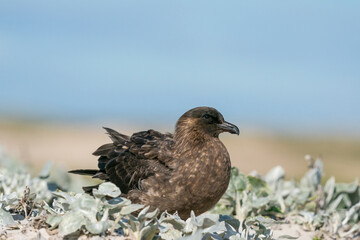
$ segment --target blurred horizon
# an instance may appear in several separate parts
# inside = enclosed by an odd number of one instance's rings
[[[360,20],[359,14],[360,2],[314,1],[289,2],[231,1],[225,3],[204,1],[188,2],[154,1],[150,2],[116,1],[99,2],[82,0],[74,2],[20,1],[3,1],[0,10],[0,118],[54,122],[102,123],[108,121],[146,125],[155,123],[172,127],[180,115],[195,106],[211,106],[217,108],[228,121],[244,126],[286,133],[342,134],[360,137],[360,109],[357,105],[360,101]]]

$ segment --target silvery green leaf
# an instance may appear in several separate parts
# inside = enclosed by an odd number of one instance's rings
[[[329,204],[333,197],[335,190],[335,179],[336,178],[332,177],[330,178],[329,178],[324,187],[324,192],[326,193],[326,197],[325,201],[326,205]]]
[[[84,196],[78,199],[71,204],[70,208],[75,211],[78,212],[90,220],[90,221],[95,222],[96,220],[97,213],[102,210],[101,204],[100,206],[101,201],[100,199],[96,199],[91,196],[87,194],[84,194]]]
[[[151,206],[147,206],[141,210],[138,215],[138,219],[141,219],[145,217],[145,215],[149,209],[150,207]]]
[[[67,212],[62,218],[61,222],[59,225],[59,230],[60,234],[65,235],[75,232],[80,229],[85,222],[85,221],[84,217],[80,214],[76,212]]]
[[[196,230],[191,232],[193,233],[190,235],[185,236],[180,239],[183,240],[189,240],[202,239],[203,235],[201,229],[197,231]]]
[[[333,232],[331,233],[337,234],[339,229],[341,226],[341,217],[339,213],[338,212],[334,212],[331,216],[330,227],[330,232]]]
[[[244,174],[239,172],[237,168],[232,168],[232,172],[230,186],[229,186],[232,190],[237,191],[242,191],[246,189],[247,187],[247,182],[248,182],[247,178]]]
[[[305,211],[300,211],[299,214],[303,216],[306,222],[310,223],[313,222],[315,214],[316,213]]]
[[[258,197],[260,198],[256,198],[251,201],[251,206],[254,208],[260,208],[264,206],[270,202],[270,198],[268,197]]]
[[[178,230],[180,229],[175,229],[173,225],[170,223],[162,222],[160,226],[159,227],[160,232],[159,235],[162,238],[160,239],[171,240],[176,239],[180,239],[182,235],[182,231]]]
[[[237,235],[241,236],[240,235],[238,231],[229,224],[225,222],[226,231],[224,233],[224,238],[227,239],[231,237],[231,236],[235,236]]]
[[[206,233],[202,238],[202,240],[223,240],[223,237],[221,236],[217,233]]]
[[[297,183],[293,180],[289,181],[284,181],[282,185],[282,189],[278,189],[278,190],[281,194],[281,196],[285,197],[292,193],[297,188],[296,184]]]
[[[317,158],[317,160],[315,162],[314,166],[318,171],[321,176],[320,177],[321,179],[323,172],[323,163],[321,159],[322,158]]]
[[[70,204],[71,203],[77,199],[73,196],[72,196],[68,193],[60,191],[55,191],[57,192],[53,192],[53,196],[54,195],[58,197],[63,198],[66,202]]]
[[[57,215],[58,213],[52,208],[44,201],[42,202],[43,204],[43,209],[47,211],[51,214]]]
[[[160,217],[159,220],[160,224],[166,223],[170,223],[174,228],[174,229],[179,230],[183,230],[186,224],[186,222],[182,220],[179,216],[175,215],[168,214],[167,212],[163,212]]]
[[[191,211],[190,218],[189,217],[186,221],[186,226],[184,228],[184,232],[187,233],[195,232],[197,230],[197,226],[201,224],[197,223],[196,217],[193,211]]]
[[[336,211],[337,208],[341,201],[343,200],[344,196],[343,194],[340,194],[335,200],[330,203],[328,208],[325,210],[330,213]]]
[[[14,220],[13,219],[13,218],[10,213],[1,208],[0,209],[0,226],[9,226],[15,224]]]
[[[62,219],[62,216],[60,215],[48,215],[46,222],[48,224],[52,227],[50,228],[53,229],[57,227],[60,223]]]
[[[74,202],[71,206],[72,209],[77,210],[80,208],[81,209],[86,211],[89,210],[97,212],[97,207],[100,201],[91,196],[87,194],[85,194],[85,195],[80,198],[79,198],[75,201]]]
[[[147,219],[151,219],[155,218],[159,213],[160,211],[158,208],[154,210],[154,211],[146,213],[144,218]]]
[[[102,217],[101,217],[100,221],[107,221],[109,217],[109,211],[110,210],[106,209],[105,210]]]
[[[100,234],[106,232],[106,231],[109,227],[109,225],[107,221],[105,221],[93,222],[88,219],[86,219],[85,222],[85,227],[90,233],[95,234]]]
[[[354,193],[357,189],[359,186],[358,180],[357,179],[352,183],[347,183],[349,184],[344,183],[340,183],[336,184],[336,193]]]
[[[286,206],[284,198],[280,195],[282,194],[278,194],[274,197],[276,197],[276,200],[279,206],[271,206],[277,209],[276,213],[277,212],[280,213],[284,213],[286,210]]]
[[[284,179],[285,175],[285,173],[284,169],[280,166],[277,166],[273,168],[266,174],[265,179],[266,182],[271,185],[278,183],[280,180]]]
[[[305,204],[309,197],[312,191],[309,189],[302,189],[296,196],[295,200],[296,202],[297,203],[302,205]]]
[[[231,177],[235,178],[240,174],[241,174],[238,168],[236,167],[232,167],[231,170]]]
[[[141,229],[140,234],[140,239],[143,240],[152,240],[157,232],[159,231],[157,225],[150,225],[150,226],[148,225]]]
[[[343,238],[347,237],[351,237],[351,235],[352,235],[356,236],[355,235],[359,236],[360,230],[360,224],[357,224],[353,226],[349,231],[342,233],[338,234],[341,235],[339,236]],[[356,235],[355,232],[358,232]]]
[[[110,182],[106,182],[99,185],[98,189],[94,188],[93,191],[94,196],[98,197],[107,196],[115,198],[119,196],[120,196],[121,192],[119,188],[114,184]]]
[[[219,220],[219,216],[220,215],[216,214],[205,213],[198,216],[196,218],[194,213],[192,216],[193,217],[195,217],[195,224],[196,223],[198,227],[205,228],[209,227],[215,224]],[[193,211],[192,212],[193,214]]]
[[[238,234],[230,236],[229,239],[230,240],[247,240],[244,238],[242,238],[240,233],[238,233]]]
[[[223,232],[227,230],[225,224],[225,222],[216,222],[215,224],[203,230],[203,233],[207,232],[210,233],[215,233],[213,232],[219,233]]]
[[[48,178],[50,174],[50,173],[53,163],[54,162],[51,161],[47,162],[41,171],[39,175],[40,178]]]
[[[1,202],[0,208],[1,206],[5,209],[8,210],[15,205],[19,204],[18,203],[18,197],[16,192],[11,192],[13,193],[3,195],[1,196],[0,194],[0,204]]]
[[[237,219],[227,215],[220,215],[219,217],[219,221],[224,221],[231,226],[237,231],[239,230],[240,225],[240,221]]]
[[[317,205],[315,201],[311,201],[307,203],[306,203],[304,207],[305,212],[306,211],[309,211],[314,212],[316,209]]]
[[[135,232],[139,231],[141,224],[134,216],[130,215],[129,218],[128,224],[127,224],[130,229],[134,232]],[[130,223],[130,227],[129,225]]]
[[[205,213],[196,217],[193,211],[191,211],[191,217],[186,220],[186,225],[184,229],[185,232],[188,233],[195,232],[199,229],[204,229],[210,227],[218,222],[219,218],[219,215],[215,214],[207,214]]]
[[[248,218],[246,222],[251,225],[255,223],[256,222],[258,222],[264,225],[271,225],[276,223],[276,221],[268,217],[266,217],[259,215],[260,216],[250,217]]]
[[[308,170],[305,175],[301,180],[300,183],[302,187],[310,188],[314,190],[315,189],[316,189],[319,183],[318,173],[316,169],[312,168],[313,169]]]
[[[256,192],[266,187],[266,182],[263,180],[259,178],[251,176],[248,176],[247,178],[251,186],[251,190],[256,191]]]
[[[11,204],[15,202],[17,202],[18,198],[18,196],[16,192],[12,192],[12,193],[6,195],[5,194],[3,198],[7,204]]]
[[[220,199],[220,200],[211,211],[212,213],[228,215],[232,215],[232,214],[234,210],[234,201],[230,201],[226,199]]]
[[[360,214],[360,200],[359,202],[351,207],[346,213],[345,219],[342,222],[343,225],[346,225],[349,221],[355,214],[359,212]]]
[[[108,208],[109,209],[113,209],[114,211],[118,211],[121,207],[130,205],[131,203],[131,201],[130,200],[125,198],[117,197],[104,202],[104,207]]]
[[[350,208],[352,205],[352,203],[350,199],[349,194],[342,194],[344,195],[342,203],[344,204],[345,208]],[[343,205],[342,208],[344,208]]]
[[[305,176],[301,179],[301,184],[303,187],[307,187],[312,189],[315,190],[317,189],[321,182],[321,180],[323,172],[323,164],[321,160],[322,159],[317,159],[314,164],[310,164],[310,169],[306,172]]]
[[[65,208],[63,204],[62,204],[58,201],[55,199],[53,200],[53,204],[52,204],[54,209],[53,210],[53,211],[61,213],[59,212],[66,212],[64,211],[68,210],[68,206],[70,206],[69,204],[65,204],[67,205],[66,208]]]
[[[120,212],[120,214],[125,215],[127,215],[140,209],[144,207],[144,205],[138,204],[131,204],[131,205],[123,207]]]
[[[313,216],[315,217],[314,218],[312,222],[312,226],[314,229],[318,229],[322,226],[324,222],[322,216],[317,214]]]

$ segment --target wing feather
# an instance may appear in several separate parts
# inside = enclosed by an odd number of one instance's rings
[[[99,147],[93,154],[93,155],[97,156],[101,156],[108,153],[108,152],[114,148],[114,144],[112,143],[107,143],[109,144],[105,144]]]
[[[133,189],[137,189],[141,188],[141,181],[157,173],[169,174],[171,171],[167,164],[173,160],[172,155],[173,137],[170,133],[163,134],[157,131],[153,130],[144,131],[135,133],[130,137],[120,133],[112,129],[103,127],[113,142],[100,146],[92,155],[99,156],[98,163],[99,171],[92,177],[113,182],[118,186],[124,194]]]

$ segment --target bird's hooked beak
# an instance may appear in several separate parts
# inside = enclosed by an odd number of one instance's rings
[[[232,134],[237,134],[238,136],[240,132],[238,127],[235,125],[225,121],[223,123],[219,124],[218,125],[219,128],[224,131],[228,132]]]

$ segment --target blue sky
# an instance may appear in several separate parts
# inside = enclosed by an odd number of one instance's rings
[[[335,131],[360,132],[360,1],[160,1],[88,1],[2,1],[0,9],[0,114],[4,116],[25,116],[64,120],[99,121],[110,119],[117,121],[148,121],[170,123],[174,121],[184,112],[192,107],[206,105],[218,108],[227,119],[242,125],[254,125],[262,128],[315,130],[319,129]]]

